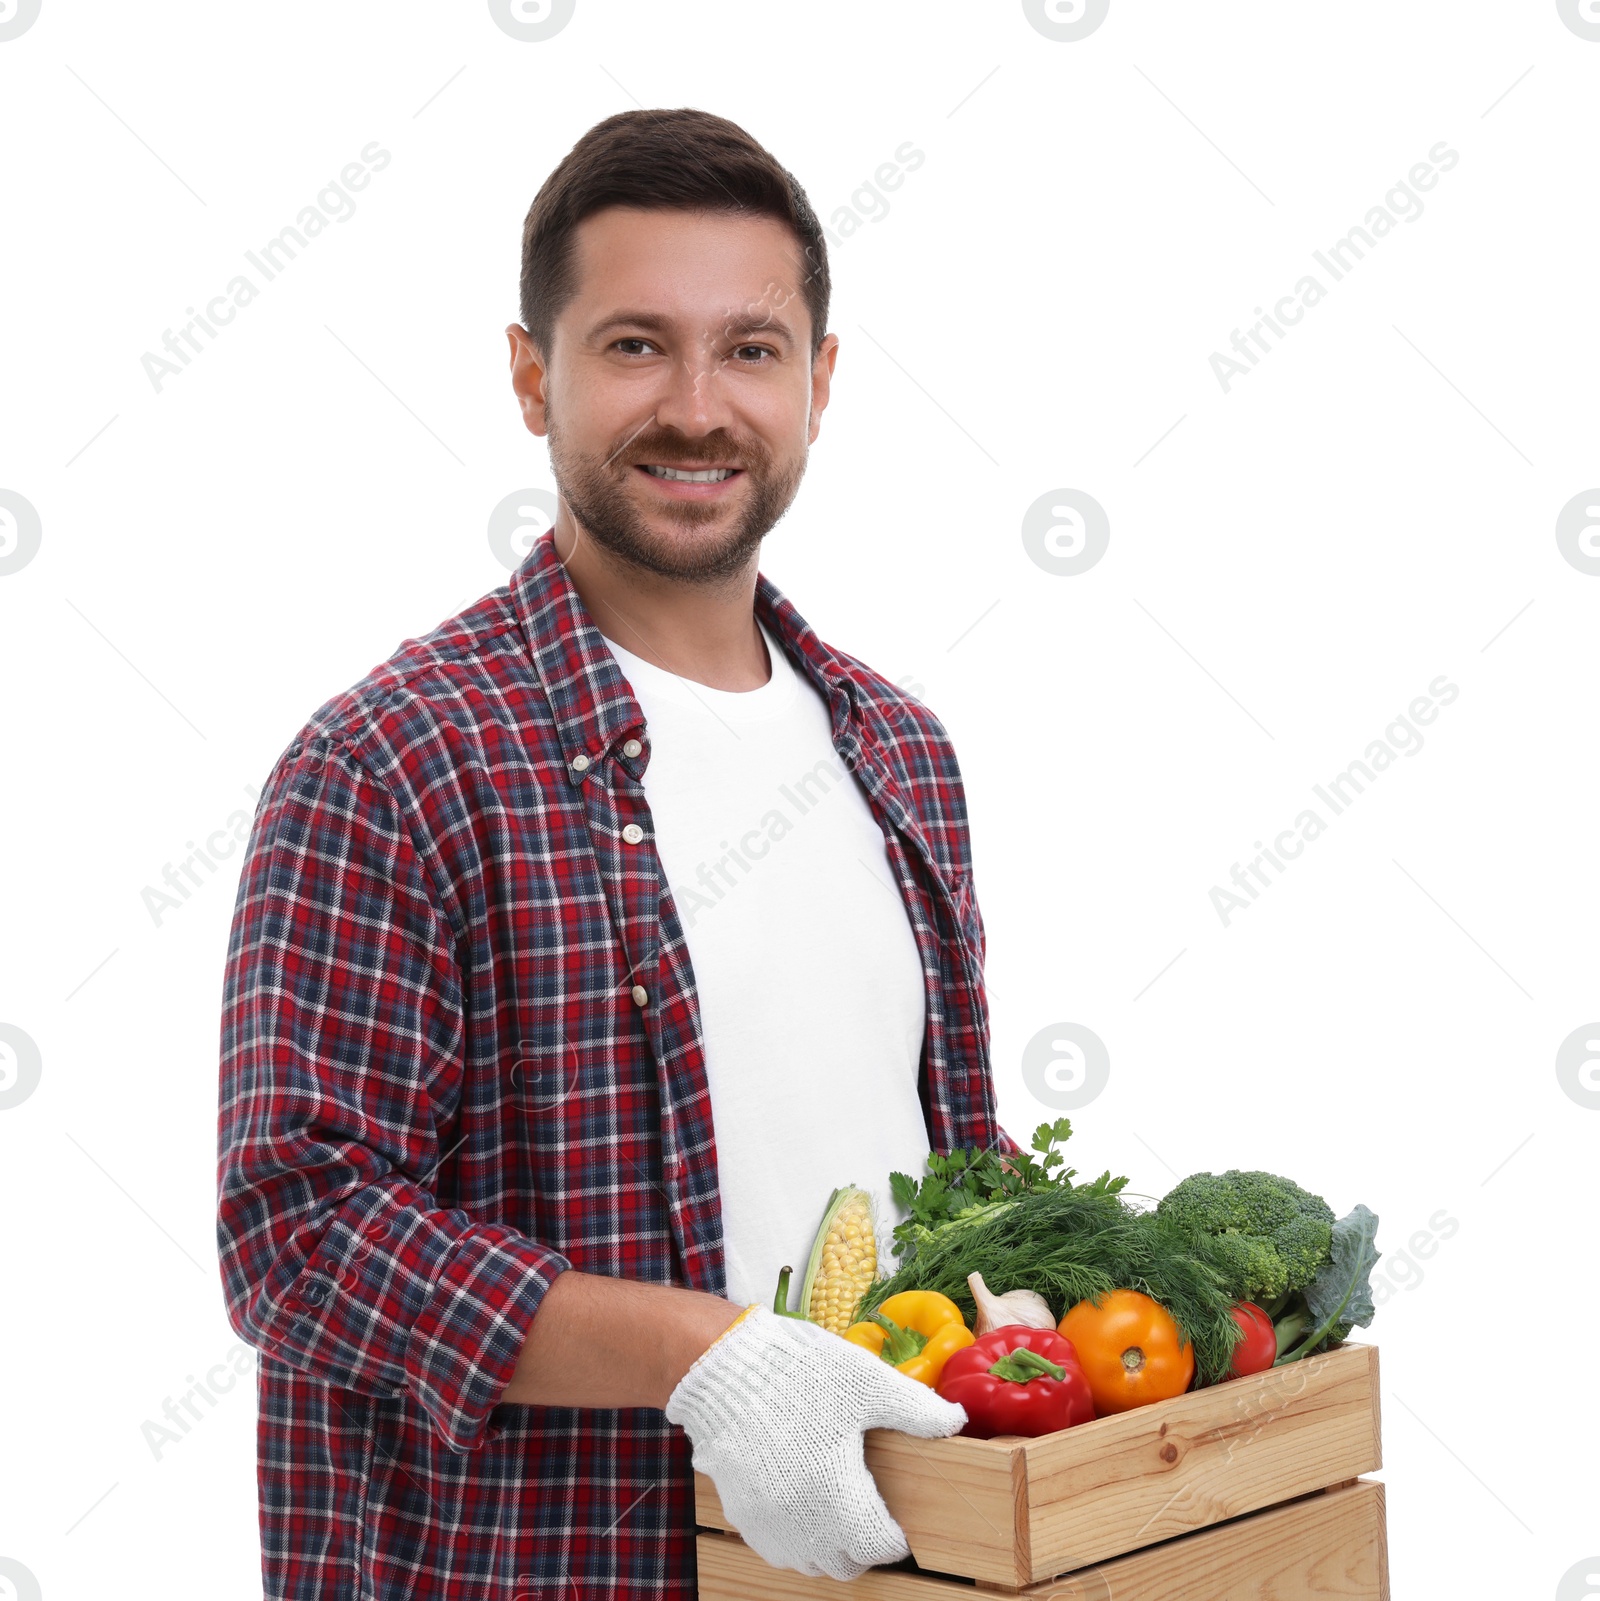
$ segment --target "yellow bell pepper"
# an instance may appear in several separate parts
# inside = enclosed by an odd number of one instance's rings
[[[975,1334],[966,1327],[959,1307],[949,1297],[934,1291],[906,1290],[890,1297],[866,1319],[846,1327],[843,1337],[876,1355],[910,1377],[932,1388],[937,1386],[947,1359],[956,1351],[974,1343]]]

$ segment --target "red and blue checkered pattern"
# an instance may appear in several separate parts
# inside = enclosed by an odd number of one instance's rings
[[[687,1438],[655,1408],[587,1409],[498,1403],[545,1291],[563,1268],[726,1294],[714,1132],[687,944],[655,850],[641,780],[651,752],[644,716],[545,533],[510,582],[395,655],[316,713],[280,757],[265,786],[247,852],[228,951],[221,1036],[219,1250],[230,1321],[259,1351],[259,1502],[266,1595],[274,1601],[626,1601],[696,1595],[692,1473]],[[835,747],[880,820],[927,975],[928,1008],[919,1088],[933,1148],[1017,1146],[995,1120],[983,978],[985,935],[973,889],[965,800],[955,754],[937,717],[857,660],[825,645],[764,575],[754,609],[831,707]]]

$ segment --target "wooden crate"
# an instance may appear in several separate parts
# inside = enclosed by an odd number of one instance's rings
[[[1359,1477],[1381,1467],[1377,1348],[1348,1341],[1323,1355],[1037,1438],[923,1440],[891,1430],[866,1431],[866,1461],[912,1552],[908,1563],[873,1570],[848,1586],[768,1566],[731,1532],[710,1479],[695,1474],[701,1596],[708,1601],[771,1597],[778,1601],[848,1594],[877,1601],[939,1601],[979,1589],[1059,1601],[1220,1601],[1283,1601],[1327,1594],[1351,1601],[1388,1601],[1383,1485]]]

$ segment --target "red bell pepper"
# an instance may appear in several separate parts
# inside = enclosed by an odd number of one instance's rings
[[[1052,1329],[1019,1324],[998,1327],[948,1358],[936,1389],[941,1398],[962,1404],[969,1418],[961,1433],[978,1439],[1001,1435],[1037,1436],[1094,1419],[1095,1412],[1089,1384],[1072,1343]]]

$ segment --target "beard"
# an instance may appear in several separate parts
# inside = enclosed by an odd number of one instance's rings
[[[720,430],[692,443],[678,434],[642,434],[602,458],[569,449],[553,404],[547,401],[546,426],[553,476],[579,527],[616,560],[670,579],[713,584],[740,576],[759,551],[762,541],[792,503],[807,465],[804,453],[791,464],[779,464],[759,439],[741,443]],[[673,466],[709,458],[739,465],[745,483],[734,493],[743,497],[736,510],[721,502],[672,501],[663,497],[654,508],[645,509],[630,481],[640,473],[636,463]]]

